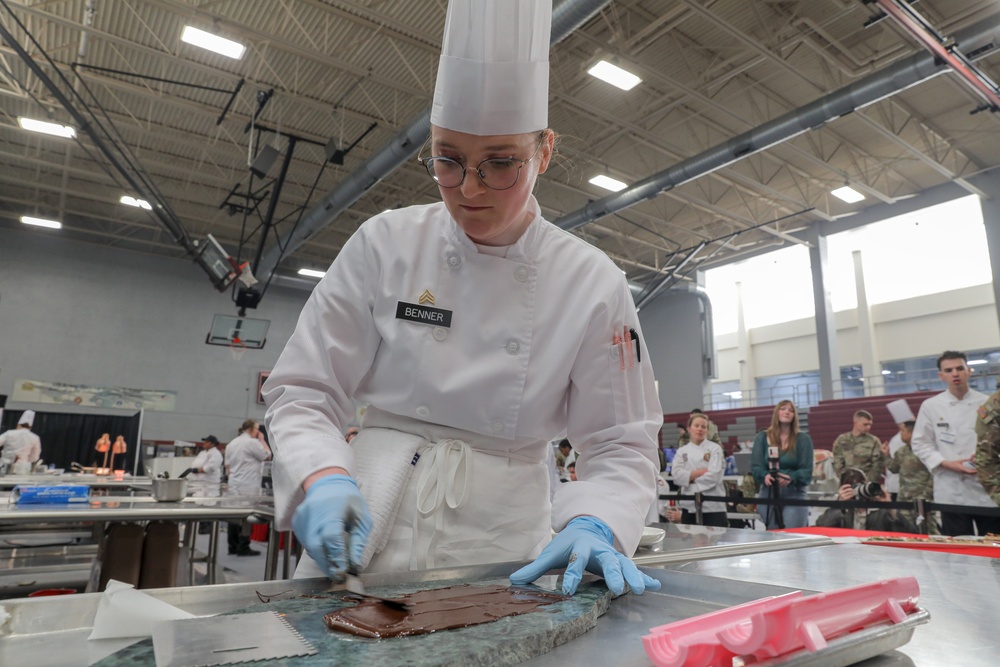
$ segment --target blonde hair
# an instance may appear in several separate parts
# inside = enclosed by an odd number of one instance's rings
[[[773,410],[771,424],[766,431],[768,441],[771,445],[780,446],[781,442],[781,431],[779,419],[779,412],[782,407],[787,405],[791,406],[794,415],[790,427],[788,451],[794,454],[797,437],[799,430],[799,423],[797,411],[795,404],[790,400],[783,400],[778,403]]]
[[[697,419],[701,419],[705,420],[706,424],[706,429],[709,421],[707,415],[700,413],[692,413],[689,417],[687,424],[688,428],[692,425],[693,421]]]
[[[258,425],[257,421],[253,419],[246,419],[242,424],[240,428],[240,432],[246,432],[253,429],[254,427]]]

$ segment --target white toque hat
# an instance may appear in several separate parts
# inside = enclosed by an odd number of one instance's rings
[[[442,47],[431,113],[431,123],[439,127],[480,136],[518,134],[543,130],[548,127],[548,58],[552,18],[551,0],[449,0]]]
[[[17,422],[18,425],[23,424],[27,424],[30,428],[33,424],[36,413],[32,410],[25,410],[20,417]]]
[[[905,399],[898,399],[887,404],[886,407],[893,418],[893,422],[898,424],[909,421],[914,421],[915,417],[910,407]]]

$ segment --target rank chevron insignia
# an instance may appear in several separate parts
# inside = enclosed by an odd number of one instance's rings
[[[422,305],[425,304],[429,304],[433,305],[435,303],[435,299],[432,293],[426,288],[419,296],[418,303]]]

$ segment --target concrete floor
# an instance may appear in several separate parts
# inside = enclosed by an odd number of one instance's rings
[[[265,574],[265,556],[267,548],[267,542],[251,542],[251,548],[261,553],[256,556],[243,556],[229,555],[227,545],[227,524],[223,522],[216,524],[218,531],[217,564],[219,568],[217,572],[216,583],[238,583],[263,581]],[[194,578],[193,585],[205,585],[207,576],[206,564],[195,562],[194,567]],[[201,555],[207,553],[210,536],[206,534],[197,534],[195,544],[196,551]],[[186,580],[186,573],[179,571],[178,582]],[[187,567],[186,560],[182,558],[179,567]]]

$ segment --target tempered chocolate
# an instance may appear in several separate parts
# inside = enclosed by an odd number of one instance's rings
[[[324,622],[330,629],[368,638],[383,638],[416,635],[492,622],[505,617],[533,612],[540,607],[568,599],[564,596],[539,590],[495,585],[491,586],[475,586],[464,584],[403,595],[396,598],[408,606],[408,611],[403,611],[389,606],[377,600],[362,599],[357,606],[339,609],[324,616]]]

